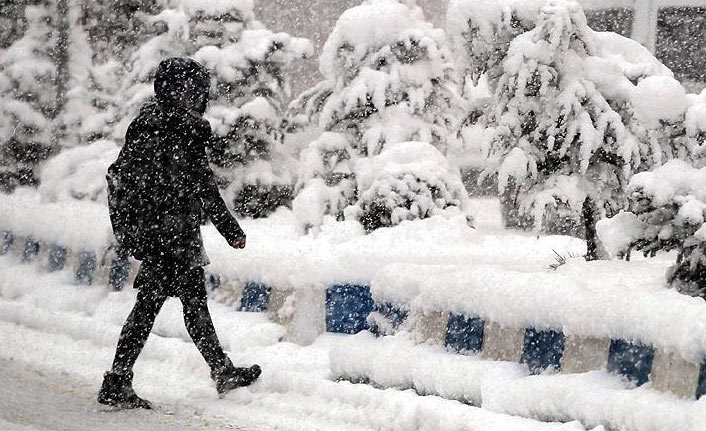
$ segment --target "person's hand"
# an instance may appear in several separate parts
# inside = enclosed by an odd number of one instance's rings
[[[231,246],[232,247],[236,249],[244,249],[246,246],[246,239],[247,238],[243,237],[242,238],[230,244]]]

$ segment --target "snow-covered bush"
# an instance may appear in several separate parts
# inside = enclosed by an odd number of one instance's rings
[[[535,28],[514,38],[510,44],[493,97],[492,123],[496,131],[490,150],[490,159],[484,175],[497,175],[506,226],[529,227],[550,232],[583,234],[582,213],[592,200],[601,215],[612,215],[623,207],[625,185],[632,174],[648,169],[661,161],[662,149],[635,135],[634,124],[640,122],[632,107],[637,82],[652,76],[665,76],[671,78],[671,73],[639,44],[611,33],[597,33],[588,28],[583,10],[574,2],[550,1],[540,10]]]
[[[654,256],[658,251],[678,250],[677,263],[668,270],[667,281],[685,293],[706,297],[706,168],[697,169],[680,160],[673,160],[650,172],[639,173],[632,178],[628,187],[629,211],[620,213],[611,219],[600,220],[597,227],[599,235],[608,252],[616,256],[629,258],[631,249],[641,250],[645,255]]]
[[[0,52],[0,190],[11,190],[18,185],[32,185],[37,183],[35,167],[53,152],[54,142],[52,137],[53,121],[57,108],[56,65],[52,57],[52,51],[56,41],[56,12],[53,2],[46,0],[26,7],[27,28],[23,36],[6,49]]]
[[[99,140],[89,145],[81,146],[65,150],[45,163],[41,170],[39,191],[43,201],[52,202],[71,200],[91,200],[107,203],[107,184],[105,178],[108,167],[117,157],[120,149],[115,142],[108,140]]]
[[[341,221],[344,217],[344,210],[356,201],[357,189],[355,174],[355,156],[356,152],[345,135],[332,132],[325,132],[302,152],[300,158],[297,187],[300,191],[293,202],[293,209],[303,226],[307,229],[322,224],[324,215],[330,215]]]
[[[412,141],[428,142],[444,153],[457,145],[455,132],[461,111],[460,100],[456,90],[455,73],[443,31],[436,29],[424,19],[422,9],[409,3],[392,0],[369,0],[342,13],[324,46],[319,67],[325,80],[304,93],[290,105],[293,124],[317,127],[328,133],[313,143],[302,155],[300,162],[303,172],[297,190],[311,198],[312,191],[304,191],[309,186],[308,179],[317,179],[312,187],[327,194],[327,199],[320,199],[329,214],[342,217],[341,202],[354,201],[358,195],[354,171],[349,170],[362,157],[377,156],[387,145]],[[327,189],[322,189],[316,169],[322,166],[335,170],[325,158],[332,158],[337,163],[345,159],[344,181],[323,179]]]
[[[432,216],[452,213],[465,215],[468,204],[468,197],[457,168],[453,168],[444,155],[432,145],[422,142],[404,142],[387,145],[379,155],[360,159],[356,171],[360,196],[357,204],[358,217],[365,229],[369,232],[379,228],[397,225],[405,220],[425,219]],[[468,221],[473,222],[469,216]]]

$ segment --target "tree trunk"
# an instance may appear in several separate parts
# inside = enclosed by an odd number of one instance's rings
[[[53,116],[54,118],[59,115],[65,105],[65,101],[69,77],[69,12],[67,0],[57,0],[56,4],[57,20],[58,24],[56,45],[54,48],[54,59],[57,67],[56,84],[56,107]]]
[[[599,260],[596,226],[596,209],[594,201],[590,197],[586,197],[582,209],[582,217],[585,229],[585,236],[587,248],[587,252],[584,258],[588,261]]]

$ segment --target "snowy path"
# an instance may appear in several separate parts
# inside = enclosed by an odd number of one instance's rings
[[[241,429],[218,419],[180,412],[173,414],[165,414],[163,407],[160,411],[112,411],[95,403],[96,385],[80,381],[66,373],[56,373],[33,367],[23,362],[12,359],[0,359],[0,410],[0,429],[4,431],[28,431],[32,430],[51,431],[119,431],[126,430],[143,431],[200,430]]]

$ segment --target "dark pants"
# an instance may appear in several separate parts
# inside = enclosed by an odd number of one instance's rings
[[[134,285],[139,290],[134,307],[123,327],[117,347],[112,371],[121,374],[131,371],[150,333],[158,313],[169,295],[179,297],[183,306],[184,320],[188,333],[213,372],[224,367],[226,358],[216,334],[207,305],[207,294],[204,282],[204,272],[202,267],[191,268],[187,265],[171,260],[145,260],[141,266]]]

